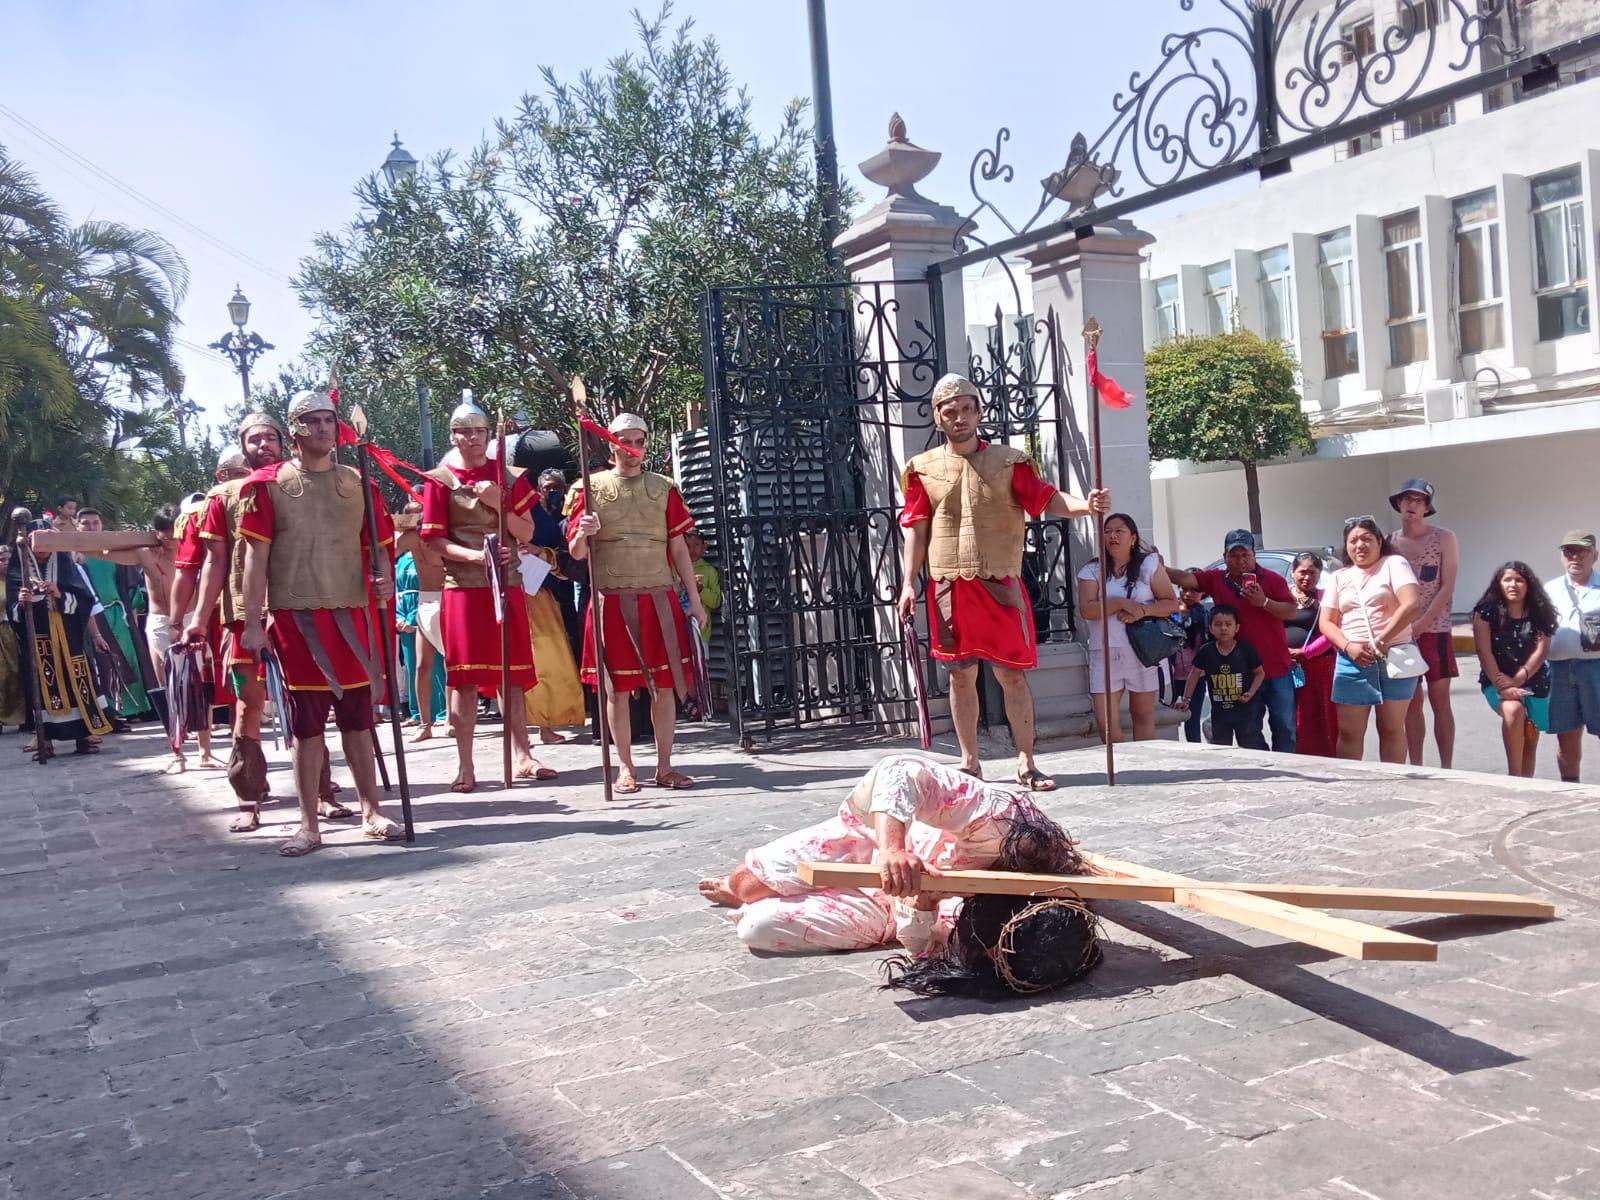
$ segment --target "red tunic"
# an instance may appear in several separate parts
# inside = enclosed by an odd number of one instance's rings
[[[207,554],[202,529],[205,515],[216,501],[216,497],[208,497],[205,506],[197,511],[180,514],[174,528],[179,540],[174,557],[174,570],[200,572]],[[232,704],[236,698],[224,659],[224,633],[218,615],[214,611],[207,627],[206,639],[218,704]],[[185,620],[189,614],[174,614],[174,620]]]
[[[452,687],[474,687],[488,694],[497,694],[501,680],[501,631],[495,615],[493,590],[488,587],[458,587],[447,584],[442,593],[440,623],[445,652],[448,685]],[[538,683],[523,593],[513,564],[506,605],[513,618],[509,625],[510,681],[515,688],[530,689]],[[443,542],[448,534],[450,491],[442,484],[429,478],[424,484],[420,537]],[[525,473],[512,480],[508,512],[523,517],[540,497]],[[477,468],[455,467],[452,472],[464,483],[498,482],[498,463],[490,461]]]
[[[604,635],[608,684],[620,694],[646,688],[645,672],[648,667],[650,681],[659,689],[673,689],[674,679],[669,648],[654,601],[648,596],[619,596],[607,594],[603,599]],[[687,621],[676,595],[670,597],[667,606],[676,634],[679,668],[686,679],[692,678],[692,651]],[[681,536],[694,527],[694,522],[676,486],[670,489],[666,501],[668,538]],[[593,624],[593,597],[586,609],[581,675],[583,683],[597,687]],[[582,485],[571,491],[567,528],[574,537],[585,510]],[[640,643],[636,651],[622,605],[631,604],[636,607]]]
[[[1036,635],[1030,610],[1026,615],[996,599],[982,580],[958,578],[947,581],[930,581],[927,596],[929,629],[937,631],[941,626],[935,604],[935,587],[949,584],[951,605],[950,642],[930,646],[933,658],[945,661],[986,660],[1003,666],[1030,669],[1037,665]],[[1013,466],[1012,494],[1027,514],[1037,517],[1046,510],[1059,489],[1041,479],[1031,461]],[[905,528],[932,519],[933,508],[918,475],[908,472],[900,524]],[[1026,592],[1017,576],[991,582],[1000,587],[1014,588],[1027,606]]]
[[[287,611],[273,609],[268,626],[269,639],[283,672],[285,684],[291,691],[331,691],[322,669],[318,666],[293,616]],[[324,649],[340,687],[350,689],[369,686],[367,671],[335,621],[335,609],[309,610],[320,644]],[[242,489],[246,502],[240,524],[240,535],[259,542],[272,543],[275,533],[275,518],[270,491],[265,485],[273,479],[283,464],[273,464],[256,472]],[[372,501],[376,515],[380,547],[389,547],[393,540],[393,527],[378,490],[373,486]],[[378,654],[370,638],[368,608],[348,608],[363,653]],[[369,541],[364,523],[360,535],[363,576],[367,576]]]
[[[257,661],[251,653],[243,649],[239,641],[243,627],[243,620],[235,620],[222,628],[221,651],[218,661],[218,686],[231,685],[235,671],[248,678],[252,670],[257,683],[265,680],[265,663]],[[199,525],[198,537],[203,541],[212,544],[221,556],[222,568],[227,575],[233,551],[233,537],[228,528],[225,507],[220,497],[213,495],[209,499]],[[213,610],[213,624],[221,623],[218,611]],[[225,580],[224,589],[230,585]]]

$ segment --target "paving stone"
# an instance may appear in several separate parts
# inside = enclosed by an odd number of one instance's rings
[[[1115,1071],[1100,1077],[1107,1085],[1125,1092],[1202,1129],[1232,1138],[1252,1139],[1314,1118],[1317,1114],[1304,1107],[1243,1084],[1178,1056]]]
[[[718,1189],[732,1200],[791,1200],[802,1195],[809,1200],[875,1200],[875,1194],[825,1163],[802,1154],[792,1154],[745,1167],[717,1180]]]
[[[879,1185],[876,1190],[884,1200],[1028,1200],[1028,1193],[992,1170],[972,1162],[961,1162],[924,1172]]]
[[[631,1070],[564,1083],[558,1087],[559,1093],[583,1111],[596,1113],[618,1104],[637,1104],[689,1094],[706,1087],[737,1083],[772,1073],[773,1065],[750,1051],[735,1047],[710,1060],[698,1056],[681,1058]]]
[[[1600,1184],[1600,1153],[1521,1123],[1506,1125],[1418,1153],[1400,1146],[1387,1162],[1354,1164],[1341,1177],[1352,1186],[1390,1200],[1428,1200],[1442,1196],[1492,1196],[1499,1200],[1543,1196],[1563,1184],[1576,1196],[1595,1195]]]
[[[998,1173],[1048,1195],[1100,1180],[1107,1180],[1159,1163],[1196,1157],[1221,1145],[1221,1139],[1188,1127],[1170,1115],[1157,1114],[1036,1142],[1018,1153],[989,1163]]]
[[[714,1190],[663,1150],[647,1150],[631,1154],[600,1160],[560,1172],[557,1177],[577,1200],[711,1200],[717,1195]]]
[[[1099,1125],[1118,1123],[1148,1115],[1153,1111],[1151,1104],[1115,1091],[1102,1078],[1082,1078],[1056,1060],[1037,1053],[1027,1053],[960,1067],[955,1073],[1005,1105],[1034,1114],[1062,1131],[1076,1131]]]
[[[1501,1120],[1465,1105],[1451,1102],[1420,1089],[1397,1086],[1331,1060],[1323,1060],[1262,1079],[1256,1088],[1325,1117],[1331,1117],[1348,1125],[1380,1134],[1398,1129],[1406,1130],[1407,1140],[1421,1146],[1447,1142],[1493,1127]]]
[[[804,1151],[854,1135],[897,1126],[896,1116],[872,1100],[856,1094],[794,1106],[778,1115],[738,1122],[690,1141],[669,1140],[667,1144],[675,1156],[707,1176],[719,1179],[751,1164]]]

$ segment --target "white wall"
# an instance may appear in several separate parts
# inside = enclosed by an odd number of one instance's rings
[[[1507,559],[1522,558],[1546,581],[1559,570],[1558,539],[1569,528],[1600,530],[1600,430],[1586,429],[1560,435],[1334,460],[1312,459],[1260,469],[1264,541],[1269,548],[1336,544],[1345,517],[1372,513],[1386,529],[1398,528],[1399,519],[1388,506],[1387,495],[1409,477],[1424,476],[1436,487],[1437,522],[1457,532],[1463,558],[1452,608],[1464,613],[1479,596],[1494,568]],[[1221,556],[1221,539],[1228,530],[1248,524],[1243,471],[1235,469],[1154,479],[1155,542],[1170,561],[1184,566],[1203,565]]]

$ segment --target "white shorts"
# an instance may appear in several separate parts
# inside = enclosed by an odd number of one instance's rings
[[[1111,691],[1156,692],[1160,684],[1157,667],[1146,667],[1130,647],[1113,647],[1111,651]],[[1102,694],[1105,690],[1104,662],[1098,649],[1094,647],[1089,654],[1089,689],[1092,694]]]
[[[146,633],[147,641],[152,657],[158,665],[164,664],[167,654],[181,630],[178,624],[167,614],[152,613],[147,614],[146,623]]]
[[[417,628],[440,655],[444,654],[441,625],[442,591],[419,591],[418,596],[417,619]]]

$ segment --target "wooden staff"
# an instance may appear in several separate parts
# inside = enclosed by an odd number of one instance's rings
[[[501,663],[499,702],[502,718],[503,787],[510,789],[513,783],[512,725],[513,715],[510,711],[509,698],[511,673],[510,668],[511,643],[510,630],[513,617],[510,604],[509,568],[502,556],[499,568],[501,603],[500,653]],[[502,409],[497,423],[496,438],[497,481],[500,494],[497,510],[497,554],[503,555],[508,542],[507,507],[510,501],[510,491],[506,444],[506,420]],[[525,721],[525,712],[516,716]],[[524,612],[520,619],[527,620]]]
[[[1112,674],[1109,641],[1108,585],[1109,563],[1105,545],[1105,514],[1096,511],[1095,518],[1101,611],[1099,620],[1102,638],[1103,704],[1105,715],[1103,726],[1108,786],[1115,786],[1113,722],[1120,726],[1120,712],[1113,712],[1111,681]],[[1103,489],[1103,470],[1101,440],[1101,403],[1094,381],[1088,381],[1088,401],[1090,408],[1090,442],[1092,457],[1093,489]],[[1091,316],[1084,327],[1085,346],[1090,352],[1096,349],[1103,331],[1097,320]]]
[[[386,606],[379,604],[379,615],[373,635],[381,647],[401,804],[405,843],[414,843],[414,824],[399,707],[399,696],[392,623]],[[363,440],[357,445],[370,558],[370,572],[374,581],[380,577],[376,556],[384,552],[379,542],[375,508],[370,480],[369,456],[364,438],[366,422],[358,407],[352,415],[357,421]],[[384,777],[384,787],[388,789],[387,773],[375,729],[373,741],[376,762]]]
[[[614,799],[610,749],[611,743],[607,704],[607,674],[603,628],[603,598],[596,585],[595,549],[592,540],[588,547],[590,623],[592,628],[596,663],[596,699],[603,778],[603,799],[608,803]],[[585,513],[593,511],[586,435],[580,421],[587,411],[586,389],[581,376],[573,376],[571,390],[578,422],[578,452]]]
[[[35,744],[34,761],[44,766],[54,755],[52,742],[45,734],[43,723],[43,686],[36,653],[36,633],[32,601],[20,605],[27,646],[19,648],[19,667],[22,654],[29,655],[29,673],[32,683],[28,697],[31,713]],[[27,526],[32,520],[32,512],[23,506],[12,511],[12,521],[17,532],[14,552],[18,557],[20,587],[32,591],[37,581],[37,572],[27,534]]]

